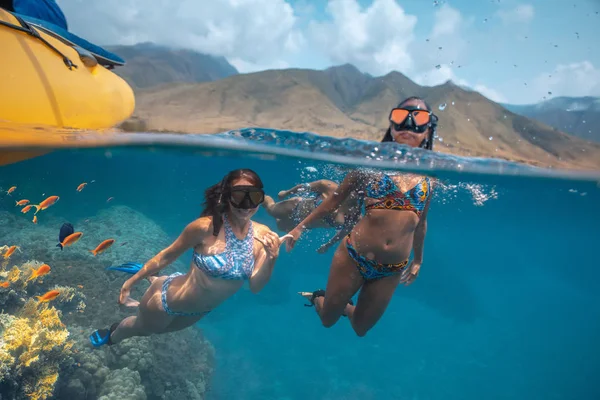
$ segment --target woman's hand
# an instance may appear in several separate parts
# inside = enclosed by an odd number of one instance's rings
[[[262,237],[261,241],[264,247],[268,257],[272,258],[277,258],[279,255],[279,248],[281,244],[280,237],[275,233],[271,231],[265,233]]]
[[[127,280],[127,282],[126,280],[121,289],[118,303],[121,305],[128,307],[137,307],[139,304],[139,302],[135,300],[130,297],[130,293],[132,285],[133,285],[131,279]]]
[[[288,252],[292,250],[295,245],[295,244],[299,239],[302,233],[302,229],[298,227],[296,227],[291,231],[287,234],[282,237],[283,240],[286,240],[286,249]]]
[[[408,286],[414,282],[418,276],[419,271],[421,266],[421,263],[416,263],[413,261],[415,260],[411,261],[409,265],[402,273],[400,282],[405,284],[405,286]]]

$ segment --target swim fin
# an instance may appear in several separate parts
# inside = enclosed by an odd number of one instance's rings
[[[119,322],[115,322],[117,323],[112,324],[110,328],[106,329],[99,329],[93,332],[89,337],[91,344],[95,347],[100,347],[103,345],[112,345],[110,337],[112,333],[117,327],[119,324]]]
[[[142,269],[143,265],[144,264],[138,263],[129,262],[116,266],[112,266],[105,268],[108,270],[120,271],[134,275],[135,274],[140,270]]]

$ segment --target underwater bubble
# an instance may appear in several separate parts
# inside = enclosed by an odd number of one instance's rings
[[[450,103],[453,105],[455,105],[455,102],[453,101]]]
[[[467,121],[470,122],[470,118],[467,118]]]
[[[445,103],[441,104],[438,107],[439,110],[441,111],[445,110],[445,109],[447,106],[447,104]]]
[[[493,140],[493,136],[490,136],[489,139],[491,142]]]
[[[305,170],[312,173],[317,172],[317,169],[315,167],[309,166],[304,168],[306,169]]]
[[[441,142],[443,142],[443,138],[442,137],[438,137],[438,141]]]

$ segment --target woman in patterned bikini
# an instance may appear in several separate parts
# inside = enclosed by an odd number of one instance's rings
[[[314,306],[324,326],[331,327],[343,316],[348,317],[357,336],[363,336],[379,321],[386,309],[397,286],[401,283],[410,284],[416,279],[423,261],[423,248],[427,225],[427,219],[433,183],[429,177],[412,174],[389,174],[356,170],[347,175],[334,195],[328,198],[290,232],[287,246],[290,251],[307,226],[338,207],[347,197],[355,193],[363,193],[366,212],[351,232],[339,246],[332,260],[326,289],[312,292],[299,292]],[[405,100],[390,112],[390,125],[382,141],[386,142],[393,141],[400,144],[432,150],[437,120],[431,109],[422,99],[413,97]],[[351,299],[360,289],[357,304],[353,304]],[[412,251],[414,258],[408,262]]]
[[[189,224],[174,242],[143,265],[132,263],[124,264],[113,269],[135,274],[123,284],[118,303],[138,308],[137,315],[128,317],[108,328],[96,330],[90,337],[91,343],[96,347],[115,344],[127,338],[181,330],[192,325],[239,290],[246,280],[252,293],[258,293],[268,282],[279,254],[280,238],[266,226],[250,220],[264,200],[263,183],[255,172],[248,169],[233,170],[219,183],[207,189],[205,193],[205,208],[199,218]],[[191,247],[194,251],[187,274],[175,273],[169,276],[154,277],[158,272],[173,262]],[[130,298],[131,287],[145,277],[152,282],[139,303]]]

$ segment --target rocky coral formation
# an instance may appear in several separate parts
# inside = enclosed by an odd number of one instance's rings
[[[194,327],[168,334],[129,339],[115,346],[96,349],[90,345],[88,336],[95,328],[107,326],[111,323],[132,314],[136,310],[119,308],[116,301],[121,286],[127,277],[124,273],[105,270],[108,266],[130,261],[144,262],[170,243],[169,237],[152,221],[126,206],[113,206],[86,220],[72,222],[76,230],[84,233],[83,237],[75,244],[62,250],[56,247],[59,229],[65,220],[46,215],[35,225],[27,218],[14,212],[0,212],[0,218],[11,230],[0,229],[0,246],[18,245],[20,249],[7,260],[0,259],[0,282],[8,281],[8,288],[0,287],[0,300],[2,335],[0,343],[0,394],[9,398],[21,398],[9,388],[24,386],[25,378],[15,373],[14,365],[22,361],[5,346],[11,326],[24,318],[30,328],[24,330],[34,335],[45,328],[38,315],[30,314],[28,300],[51,290],[58,290],[61,294],[47,306],[39,307],[39,313],[53,309],[56,314],[46,314],[42,320],[60,317],[60,324],[50,325],[62,334],[55,333],[54,338],[65,338],[64,342],[55,342],[53,349],[61,348],[65,356],[51,359],[44,356],[34,360],[34,353],[29,353],[30,366],[44,367],[37,371],[37,383],[28,385],[26,390],[37,391],[39,398],[98,399],[159,399],[204,398],[212,374],[214,349],[203,337],[200,329]],[[89,251],[108,238],[115,238],[115,244],[104,253],[94,257]],[[32,270],[39,268],[42,262],[29,260],[41,260],[52,268],[48,274],[28,281]],[[188,266],[179,261],[162,272],[184,271]],[[147,286],[140,284],[132,294],[134,298],[140,298]]]
[[[57,392],[58,398],[81,399],[95,399],[104,396],[108,399],[140,399],[138,392],[140,387],[149,399],[169,400],[193,398],[203,399],[213,370],[214,358],[214,349],[203,337],[201,331],[194,327],[182,331],[161,335],[131,338],[115,346],[98,349],[91,348],[87,341],[87,330],[74,326],[70,328],[74,343],[73,354],[75,369],[62,379]],[[127,393],[127,396],[121,396],[120,393]]]
[[[11,398],[28,398],[34,400],[48,399],[52,394],[61,369],[71,361],[70,356],[73,342],[68,340],[69,333],[60,318],[61,313],[55,307],[29,299],[16,316],[4,313],[0,314],[0,327],[2,338],[0,345],[0,392]]]

